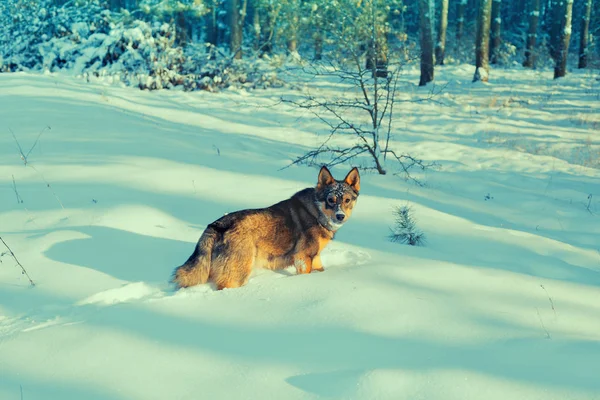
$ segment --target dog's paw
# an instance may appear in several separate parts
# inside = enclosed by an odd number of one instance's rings
[[[297,274],[302,274],[310,272],[310,271],[307,270],[307,266],[305,261],[303,260],[297,260],[294,262],[294,266],[296,269]]]

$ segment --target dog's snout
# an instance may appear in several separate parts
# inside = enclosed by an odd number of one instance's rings
[[[336,215],[336,220],[340,222],[344,220],[345,216],[345,214],[339,213],[337,214]]]

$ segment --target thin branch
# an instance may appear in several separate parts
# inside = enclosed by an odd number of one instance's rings
[[[392,101],[390,103],[390,109],[388,121],[388,125],[386,137],[386,142],[384,150],[384,161],[386,160],[387,156],[387,152],[389,148],[389,142],[391,134],[392,121],[393,117],[393,108],[396,91],[397,90],[398,74],[395,75],[394,80],[392,95],[391,97]]]
[[[349,122],[334,108],[337,104],[333,103],[315,103],[309,104],[301,103],[291,100],[281,99],[282,102],[292,104],[300,108],[306,109],[330,127],[336,131],[341,130],[349,130],[351,131],[360,137],[364,137],[369,131],[364,130],[358,126]],[[340,123],[336,126],[322,117],[318,112],[319,109],[323,109],[333,115]]]
[[[366,149],[358,145],[345,149],[337,148],[333,148],[326,146],[322,146],[315,150],[309,152],[298,158],[288,165],[279,169],[282,170],[288,168],[293,165],[300,164],[306,162],[310,165],[315,164],[315,159],[322,154],[335,154],[335,157],[327,164],[330,166],[341,164],[368,151]]]
[[[545,291],[549,301],[552,309],[554,313],[555,319],[556,317],[556,310],[552,299],[546,289],[541,283],[540,286],[544,291]]]
[[[17,145],[19,153],[20,153],[20,157],[23,161],[26,166],[27,164],[27,159],[14,133],[11,128],[8,128],[12,135]]]
[[[296,101],[282,99],[282,102],[288,103],[292,103],[300,108],[306,109],[324,107],[339,108],[360,109],[366,111],[370,111],[370,108],[360,103],[356,102],[351,102],[340,100],[320,102],[312,96],[307,98],[302,102],[294,102]]]
[[[53,189],[49,182],[45,179],[44,175],[40,172],[34,167],[30,164],[30,167],[36,171],[41,177],[46,184],[46,185],[52,193],[57,201],[60,205],[63,210],[65,209],[65,208],[61,201],[54,190]]]
[[[345,123],[346,122],[342,121],[336,126],[334,125],[323,117],[316,111],[311,107],[303,107],[298,103],[294,101],[290,100],[281,99],[281,102],[285,103],[289,103],[294,105],[300,108],[304,108],[311,112],[312,114],[324,123],[331,129],[331,133],[330,137],[339,130],[344,128]]]
[[[381,113],[377,122],[377,126],[381,126],[386,114],[388,109],[391,105],[393,99],[392,92],[390,89],[392,72],[388,70],[388,76],[386,82],[384,86],[385,90],[384,91],[385,95],[381,95],[381,99],[386,99],[383,102],[383,109]],[[393,93],[395,94],[395,90]]]
[[[17,200],[18,203],[21,204],[23,203],[23,199],[20,196],[17,190],[15,179],[13,174],[12,176],[13,185],[13,189],[15,193]]]
[[[30,149],[25,157],[27,160],[27,158],[33,149],[34,149],[38,142],[41,136],[46,130],[50,130],[52,128],[49,126],[47,126],[43,128],[38,135],[34,143]]]
[[[0,239],[6,248],[8,249],[9,253],[20,267],[22,269],[22,273],[27,277],[32,287],[36,285],[34,283],[27,272],[23,266],[18,260],[15,254],[14,253],[4,240],[3,240],[1,236]]]
[[[373,139],[374,147],[376,148],[378,140],[377,134],[378,126],[377,122],[378,120],[378,113],[379,101],[378,96],[379,90],[377,70],[377,56],[376,52],[377,46],[376,26],[375,9],[375,2],[373,1],[371,2],[372,20],[372,39],[371,37],[372,45],[372,57],[371,61],[373,70],[372,71],[372,75],[374,80],[373,84],[374,92],[373,110],[371,114],[373,129]]]
[[[417,159],[409,155],[405,155],[403,154],[399,156],[392,150],[387,149],[384,153],[388,153],[392,155],[399,163],[402,169],[402,171],[405,175],[405,179],[412,181],[419,186],[425,186],[422,182],[412,176],[409,170],[415,166],[423,170],[439,165],[435,162],[427,164],[422,161],[424,160]],[[407,163],[404,162],[407,161]]]
[[[544,323],[539,312],[538,308],[536,306],[536,311],[542,327],[546,334],[546,338],[549,339],[551,339],[551,335],[550,334],[546,328]]]
[[[41,136],[46,130],[50,130],[52,128],[49,126],[45,126],[40,132],[37,137],[35,141],[27,153],[28,154],[25,154],[15,134],[12,130],[11,128],[8,128],[12,135],[17,145],[20,155],[20,157],[26,166],[28,163],[28,157],[38,143],[39,140]]]

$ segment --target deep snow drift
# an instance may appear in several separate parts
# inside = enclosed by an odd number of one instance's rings
[[[218,292],[204,285],[174,293],[167,283],[173,268],[187,259],[204,226],[228,211],[270,205],[315,182],[318,169],[302,166],[279,170],[321,140],[325,127],[312,115],[273,103],[283,91],[190,93],[174,91],[149,92],[83,81],[61,75],[0,74],[0,233],[37,284],[32,289],[9,254],[0,259],[0,399],[27,399],[446,399],[600,399],[600,173],[599,166],[600,87],[589,73],[575,73],[560,81],[551,81],[551,72],[494,71],[494,83],[471,85],[472,65],[440,69],[435,84],[448,85],[434,103],[405,103],[396,111],[394,147],[442,165],[418,176],[427,184],[422,188],[393,175],[362,174],[362,193],[352,217],[323,254],[325,272],[306,275],[257,271],[246,287]],[[426,247],[403,246],[387,241],[393,207],[410,204],[427,239]],[[424,96],[429,89],[414,87],[417,71],[409,70],[401,88],[402,96]],[[9,127],[26,155],[46,125],[25,166]],[[337,178],[347,172],[349,164],[331,169]],[[311,84],[329,91],[337,87],[316,81]]]

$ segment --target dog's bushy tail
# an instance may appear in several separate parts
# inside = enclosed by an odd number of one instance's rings
[[[209,226],[203,233],[198,242],[193,253],[184,264],[176,268],[173,273],[172,282],[176,284],[177,288],[188,287],[205,283],[209,280],[211,266],[212,250],[218,234],[216,230]]]

